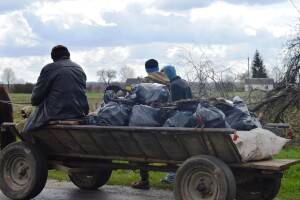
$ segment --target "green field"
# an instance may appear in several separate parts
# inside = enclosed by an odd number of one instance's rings
[[[277,198],[281,200],[298,200],[300,196],[300,164],[292,166],[289,170],[285,171],[282,181],[282,185],[279,193]],[[128,186],[134,181],[139,179],[139,171],[123,170],[118,170],[113,172],[112,176],[108,183],[112,185],[123,185]],[[14,121],[16,122],[21,119],[19,113],[23,105],[24,106],[30,102],[30,94],[17,94],[11,93],[10,95],[12,102],[17,103],[13,106],[14,108]],[[289,148],[282,149],[280,153],[274,157],[280,159],[300,159],[300,147],[287,147]],[[150,172],[150,181],[151,187],[161,189],[172,189],[172,185],[167,185],[159,182],[165,175],[165,173],[157,172]],[[94,110],[99,106],[102,100],[102,93],[90,93],[87,95],[89,100],[90,106]],[[49,178],[52,179],[64,180],[68,180],[67,174],[51,170],[49,172]]]

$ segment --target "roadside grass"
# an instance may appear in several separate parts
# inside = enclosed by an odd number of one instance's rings
[[[22,120],[22,118],[20,114],[21,109],[25,106],[29,106],[30,104],[31,94],[27,93],[10,93],[9,95],[11,100],[13,103],[13,114],[14,122],[18,122],[18,121]],[[96,110],[100,105],[102,101],[103,93],[87,93],[87,96],[90,107],[90,112],[92,112]]]
[[[277,196],[278,199],[283,200],[298,200],[300,196],[300,164],[298,164],[285,171],[284,174],[280,191]],[[117,185],[130,186],[132,182],[139,180],[139,171],[125,170],[117,170],[113,172],[108,184],[113,185]],[[18,122],[21,118],[20,111],[23,106],[29,105],[31,94],[10,93],[11,101],[15,103],[13,106],[14,112],[14,122]],[[163,189],[172,189],[172,185],[160,183],[160,179],[165,177],[166,173],[160,172],[150,172],[150,183],[152,188]],[[279,154],[274,157],[280,159],[300,159],[300,147],[288,147],[281,150]],[[90,109],[90,111],[94,111],[98,107],[102,101],[103,93],[88,93],[87,95],[90,105],[93,110]],[[48,179],[69,180],[68,175],[65,173],[54,170],[49,170]],[[242,96],[243,92],[239,94],[235,94]]]
[[[292,167],[284,172],[282,180],[281,188],[276,198],[282,200],[298,200],[300,195],[300,164],[292,166]],[[127,170],[114,170],[108,184],[111,185],[115,185],[130,186],[132,182],[139,180],[139,171]],[[167,173],[161,172],[151,172],[149,177],[150,181],[151,188],[173,190],[173,184],[165,184],[160,182],[160,179],[163,179]],[[281,150],[279,154],[274,157],[280,159],[300,159],[300,147],[289,147]],[[54,170],[50,170],[48,177],[50,179],[66,180],[68,181],[69,179],[66,173],[60,172]]]
[[[284,200],[298,200],[300,197],[300,164],[293,166],[289,169],[284,172],[282,181],[281,188],[277,196],[277,198]],[[276,155],[275,158],[280,159],[300,159],[300,148],[298,147],[287,147],[280,152],[280,154]]]

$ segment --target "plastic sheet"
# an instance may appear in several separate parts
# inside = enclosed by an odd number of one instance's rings
[[[126,105],[114,102],[110,102],[106,104],[99,110],[98,116],[97,116],[93,118],[92,117],[88,118],[87,122],[90,124],[105,126],[127,126],[128,124],[131,107]],[[93,120],[94,118],[94,122]]]
[[[158,108],[150,107],[152,106],[142,105],[134,105],[132,109],[132,113],[129,120],[129,126],[133,126],[152,127],[157,127],[161,126],[164,122],[164,116],[163,111]]]
[[[149,105],[156,103],[167,103],[169,99],[170,94],[168,90],[167,86],[161,84],[155,83],[143,83],[139,84],[133,85],[132,93],[135,93],[137,97],[138,104]]]
[[[189,127],[197,127],[204,125],[205,128],[229,128],[229,126],[226,122],[224,113],[214,106],[209,102],[208,101],[204,101],[204,102],[199,103],[196,111],[191,119],[189,123]]]
[[[217,107],[221,110],[222,110],[226,117],[226,120],[230,127],[237,130],[250,130],[256,128],[261,128],[261,125],[257,118],[251,115],[246,105],[243,100],[239,97],[238,96],[234,98],[232,107],[227,105],[218,104]]]
[[[193,114],[193,112],[187,111],[174,111],[171,116],[167,119],[163,126],[166,127],[188,127],[189,125],[189,121]]]

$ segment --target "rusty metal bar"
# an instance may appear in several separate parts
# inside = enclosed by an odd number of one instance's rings
[[[135,127],[123,126],[121,131],[128,132],[149,132],[156,131],[160,132],[161,131],[166,131],[168,135],[169,134],[173,134],[175,132],[179,133],[180,132],[183,134],[194,134],[195,130],[196,129],[190,128],[176,128],[176,129],[172,127]],[[94,130],[103,130],[114,131],[112,130],[120,131],[120,126],[106,126],[86,125],[49,125],[44,127],[47,129],[49,128],[54,129],[75,129]],[[233,129],[215,128],[204,128],[203,131],[208,133],[213,132],[223,134],[229,134],[233,132]],[[196,130],[196,132],[197,132],[201,130]]]
[[[56,153],[50,152],[48,155],[51,157],[55,157],[55,159],[61,160],[65,160],[69,158],[74,158],[93,159],[112,160],[117,160],[132,161],[137,162],[156,163],[163,163],[176,164],[180,164],[185,160],[168,160],[168,161],[161,159],[146,159],[139,157],[131,157],[113,156],[107,156],[95,155],[91,155],[68,153],[69,154],[61,153]]]
[[[128,170],[146,170],[150,171],[171,172],[176,172],[178,168],[178,166],[165,165],[161,166],[147,165],[133,165],[121,163],[92,163],[91,165],[85,164],[84,166],[80,166],[80,162],[76,163],[79,165],[73,167],[67,165],[68,163],[63,164],[61,163],[53,162],[49,161],[49,165],[53,168],[58,170],[61,171],[69,173],[74,172],[88,172],[93,171],[108,170],[106,169],[113,170],[123,169]]]

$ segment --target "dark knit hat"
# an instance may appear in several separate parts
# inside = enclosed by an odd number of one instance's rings
[[[145,68],[148,73],[150,73],[154,72],[159,71],[159,69],[158,62],[154,59],[149,59],[149,60],[145,62]]]
[[[57,61],[58,60],[62,57],[64,56],[69,57],[70,57],[70,53],[67,48],[68,47],[66,47],[62,45],[56,45],[58,46],[54,46],[52,49],[51,54],[51,59],[52,57],[53,61]]]

